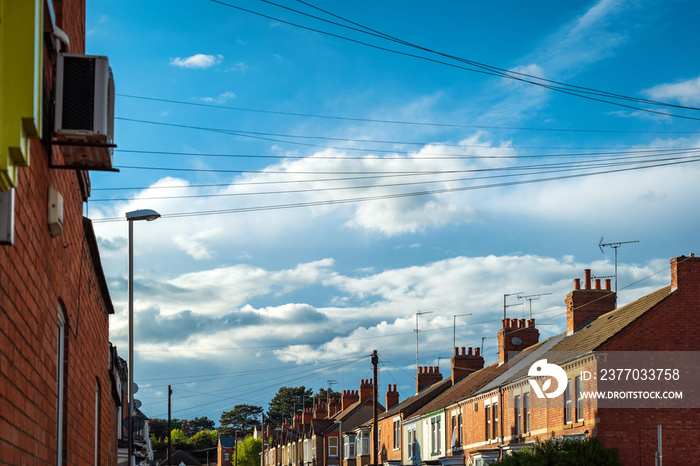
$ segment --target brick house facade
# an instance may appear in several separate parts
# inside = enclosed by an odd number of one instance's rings
[[[700,409],[696,400],[688,399],[685,405],[651,405],[647,402],[633,402],[623,405],[584,397],[583,393],[604,390],[610,386],[594,377],[584,378],[583,373],[596,373],[609,360],[651,357],[648,352],[659,352],[654,357],[692,358],[700,348],[700,330],[694,325],[700,305],[700,258],[682,256],[671,260],[671,284],[622,307],[615,309],[615,297],[608,280],[603,288],[598,280],[592,285],[588,269],[583,290],[579,279],[575,281],[575,288],[566,298],[567,332],[540,342],[535,337],[535,323],[507,319],[499,332],[499,362],[469,374],[427,404],[414,415],[415,423],[423,427],[423,436],[418,436],[416,449],[431,450],[429,430],[431,419],[441,419],[444,447],[438,454],[416,458],[407,457],[404,448],[403,464],[485,465],[515,450],[533,447],[534,443],[554,437],[581,438],[594,435],[606,446],[618,449],[621,461],[626,465],[654,465],[658,424],[663,428],[663,457],[666,464],[686,464],[694,455],[695,444],[700,440]],[[530,383],[533,367],[540,366],[542,361],[562,367],[565,382],[560,396],[540,399]],[[692,363],[687,360],[683,377],[693,376]],[[524,348],[508,348],[509,341]],[[529,348],[519,344],[526,340]],[[404,429],[412,428],[404,422]]]
[[[9,464],[61,465],[117,464],[116,416],[119,396],[114,390],[108,330],[109,315],[114,313],[101,266],[95,235],[90,220],[83,217],[83,205],[91,192],[87,172],[54,168],[64,163],[61,149],[44,144],[40,138],[51,134],[50,111],[53,93],[57,41],[52,33],[60,28],[69,39],[71,53],[83,53],[85,45],[85,1],[31,0],[19,2],[0,1],[0,92],[2,135],[0,161],[0,204],[7,207],[14,191],[14,204],[2,212],[3,243],[0,247],[0,429],[0,459]],[[50,190],[56,190],[62,197],[62,228],[51,231],[49,224]],[[9,88],[17,77],[30,70],[29,82]],[[21,121],[21,136],[7,133],[17,121]],[[25,87],[33,88],[33,92],[24,95]]]

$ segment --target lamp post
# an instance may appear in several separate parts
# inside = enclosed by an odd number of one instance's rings
[[[141,220],[152,221],[160,217],[160,214],[153,210],[149,209],[144,209],[125,213],[128,224],[128,335],[128,381],[129,417],[128,466],[134,466],[134,447],[133,443],[134,431],[134,393],[133,388],[134,361],[133,352],[134,348],[133,339],[133,237],[133,222]]]

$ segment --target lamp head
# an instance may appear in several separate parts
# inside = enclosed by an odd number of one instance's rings
[[[162,216],[154,210],[150,209],[143,209],[125,213],[127,221],[136,221],[141,220],[152,221]]]

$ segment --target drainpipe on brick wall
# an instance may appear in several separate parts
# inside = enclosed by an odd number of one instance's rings
[[[502,446],[504,443],[504,425],[505,421],[504,414],[504,404],[503,406],[504,400],[503,391],[502,387],[499,387],[499,394],[500,416],[500,434],[501,440],[500,442]],[[503,460],[503,449],[499,447],[499,458]]]

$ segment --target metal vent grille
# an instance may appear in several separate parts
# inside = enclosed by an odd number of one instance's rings
[[[95,71],[95,59],[65,57],[64,70],[62,121],[62,129],[75,130],[94,130],[94,93]]]

